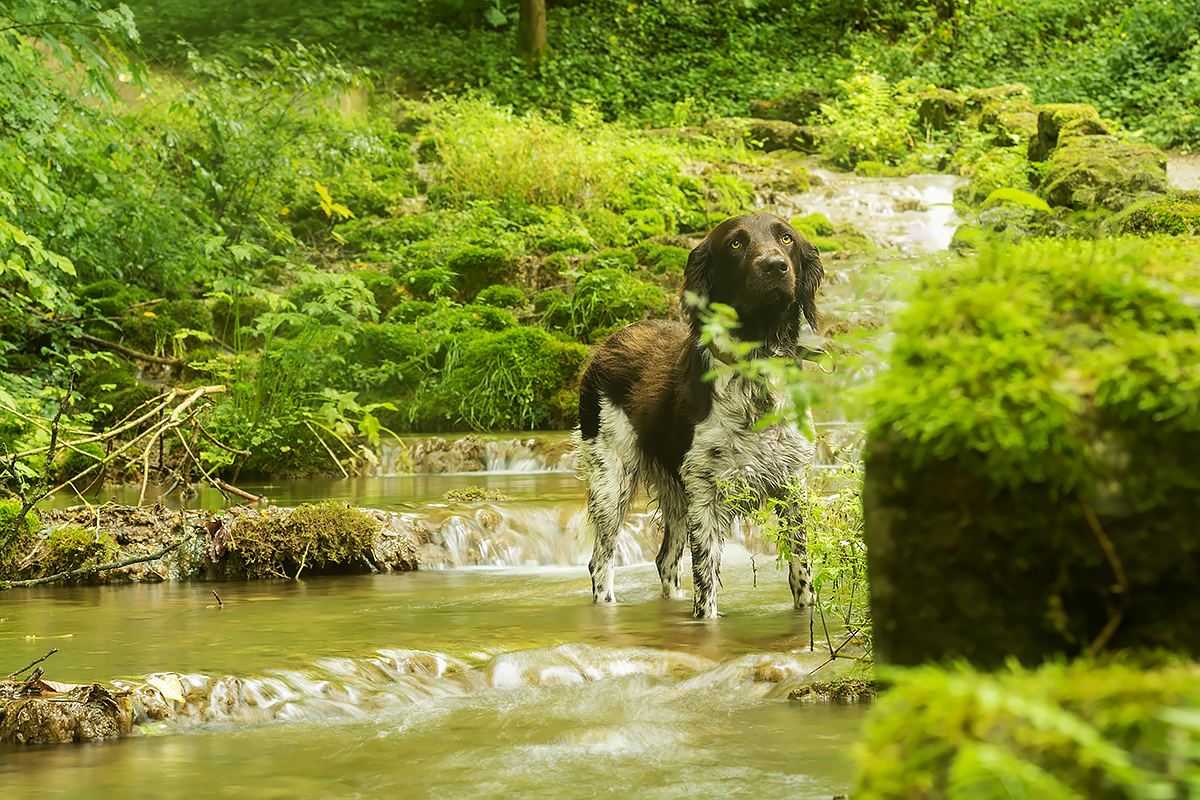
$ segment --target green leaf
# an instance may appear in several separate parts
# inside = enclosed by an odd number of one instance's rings
[[[1042,199],[1030,193],[1010,187],[1000,187],[991,192],[982,205],[986,207],[994,201],[1002,201],[1012,202],[1035,210],[1050,211],[1050,206]]]

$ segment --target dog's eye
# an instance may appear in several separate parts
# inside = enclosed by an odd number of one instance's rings
[[[740,248],[742,245],[741,241],[734,240],[729,243],[730,248],[735,250]]]
[[[793,238],[790,234],[784,233],[781,238],[782,243],[789,244],[793,243]]]

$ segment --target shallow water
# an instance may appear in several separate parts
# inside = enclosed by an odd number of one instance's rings
[[[150,734],[119,742],[76,746],[0,747],[0,782],[13,797],[76,795],[86,786],[88,797],[175,796],[335,797],[392,794],[432,797],[551,796],[557,797],[722,795],[768,797],[830,797],[849,782],[844,752],[859,725],[859,707],[800,705],[786,701],[787,690],[825,660],[820,627],[811,651],[809,617],[792,611],[785,580],[767,565],[735,559],[724,572],[723,618],[703,623],[690,619],[690,601],[658,600],[655,568],[645,563],[618,570],[621,604],[594,607],[585,568],[473,569],[309,580],[11,590],[0,597],[0,651],[14,670],[56,646],[46,677],[74,682],[120,678],[139,684],[151,673],[179,674],[191,704],[176,722],[151,724]]]

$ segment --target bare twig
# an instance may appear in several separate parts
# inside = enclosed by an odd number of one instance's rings
[[[223,602],[221,598],[218,593],[214,590],[212,590],[212,593],[218,602],[219,608],[223,608]]]
[[[23,668],[8,674],[1,679],[0,680],[10,680],[27,671],[39,663],[44,661],[54,654],[58,652],[58,648],[52,648],[48,653],[32,662]]]
[[[1121,594],[1120,608],[1110,610],[1109,619],[1097,638],[1092,641],[1088,648],[1089,655],[1095,655],[1106,645],[1121,623],[1130,602],[1128,582],[1121,563],[1109,538],[1104,532],[1094,511],[1086,500],[1081,499],[1081,506],[1088,524],[1098,541],[1114,573],[1117,583],[1117,593]]]
[[[115,352],[128,358],[182,368],[186,363],[183,359],[156,356],[136,351],[118,344],[87,334],[79,334],[79,338],[97,347]]]

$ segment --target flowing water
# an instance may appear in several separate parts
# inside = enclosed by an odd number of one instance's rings
[[[483,513],[506,521],[492,530],[520,546],[492,548],[499,566],[272,581],[17,589],[0,595],[0,670],[18,669],[56,646],[45,677],[64,682],[110,681],[175,687],[174,717],[144,723],[134,739],[74,746],[0,746],[0,783],[7,797],[87,796],[92,797],[661,797],[700,796],[826,798],[845,791],[851,774],[846,754],[861,721],[862,706],[789,702],[789,693],[810,680],[834,676],[846,660],[826,664],[828,642],[841,634],[792,609],[785,579],[748,530],[735,529],[726,550],[720,620],[692,621],[689,600],[660,600],[647,513],[631,515],[616,607],[595,607],[585,565],[590,546],[577,538],[584,486],[569,473],[522,469],[517,472],[395,476],[251,486],[283,505],[330,498],[421,516],[443,533],[457,526],[484,533],[473,521]],[[514,501],[466,507],[440,501],[441,492],[469,484],[501,489]]]

